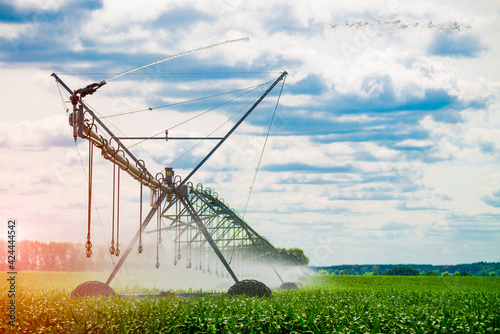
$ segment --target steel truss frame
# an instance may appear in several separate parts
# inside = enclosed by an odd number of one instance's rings
[[[87,139],[102,151],[102,156],[119,167],[145,186],[159,191],[159,196],[154,206],[141,223],[138,230],[107,280],[106,284],[110,284],[151,220],[159,209],[163,207],[161,214],[162,218],[171,222],[164,230],[174,230],[178,232],[174,240],[178,250],[183,243],[188,247],[195,245],[199,247],[211,248],[215,253],[235,282],[239,281],[223,253],[230,256],[236,252],[244,253],[246,258],[261,259],[268,261],[280,259],[280,253],[266,240],[253,229],[215,193],[199,184],[195,187],[188,181],[196,172],[224,142],[278,83],[285,78],[288,72],[283,72],[232,128],[215,146],[184,180],[177,176],[174,182],[164,175],[159,173],[154,177],[148,171],[143,161],[138,159],[122,144],[121,140],[112,133],[83,101],[82,97],[92,94],[106,82],[102,82],[93,84],[73,92],[54,72],[51,76],[69,93],[73,108],[69,121],[76,141],[77,136]],[[109,139],[105,138],[97,133],[97,124],[106,133]],[[191,236],[182,241],[182,235]]]
[[[208,187],[204,189],[202,184],[198,184],[195,188],[192,183],[188,183],[189,195],[187,199],[195,210],[197,215],[202,222],[218,249],[230,256],[236,252],[244,252],[249,259],[267,258],[271,256],[278,259],[280,256],[276,249],[253,229],[232,209]],[[180,250],[182,244],[188,248],[195,244],[201,247],[205,247],[209,246],[207,241],[201,232],[192,221],[192,216],[186,208],[178,205],[172,205],[162,211],[162,217],[166,220],[171,222],[168,226],[162,229],[176,232],[174,242]],[[173,202],[178,201],[174,197]]]

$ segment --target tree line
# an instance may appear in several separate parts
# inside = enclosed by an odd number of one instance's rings
[[[310,268],[322,274],[343,275],[403,275],[407,276],[418,275],[443,276],[500,276],[500,262],[475,262],[477,263],[450,265],[411,264],[399,265],[394,264],[384,265],[344,265],[320,267],[312,267]]]
[[[107,250],[105,246],[93,246],[93,255],[89,258],[86,257],[84,245],[67,242],[57,243],[59,242],[51,242],[47,243],[36,241],[23,240],[16,242],[15,249],[15,261],[14,263],[16,271],[97,271],[104,270],[109,267],[109,259],[106,258]],[[0,263],[0,269],[4,271],[9,271],[9,264],[6,259]],[[0,249],[7,251],[7,241],[0,239]],[[8,259],[7,253],[3,258]]]

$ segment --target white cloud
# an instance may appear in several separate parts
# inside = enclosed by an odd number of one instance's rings
[[[372,122],[383,119],[382,117],[378,117],[370,116],[365,114],[362,114],[358,115],[343,115],[335,118],[336,121],[341,123],[346,122],[357,122],[361,123]]]
[[[91,20],[95,22],[102,22],[103,24],[118,28],[120,26],[128,26],[132,23],[137,23],[146,22],[154,20],[164,13],[178,6],[183,2],[181,1],[171,1],[167,2],[158,0],[149,1],[141,7],[141,10],[138,10],[136,1],[104,0],[101,9],[96,10],[92,14]]]
[[[416,147],[423,148],[431,146],[435,144],[436,143],[430,140],[420,140],[408,139],[410,140],[405,140],[396,144],[396,146],[405,147]]]
[[[14,124],[0,123],[0,146],[21,150],[43,150],[53,146],[66,146],[71,145],[71,140],[67,138],[70,133],[68,122],[65,115],[54,115],[41,120],[29,121],[23,121]]]
[[[28,32],[31,26],[29,23],[6,23],[0,22],[0,37],[4,38],[11,39],[11,40],[19,37],[20,35],[25,34]]]
[[[35,0],[12,0],[10,4],[22,10],[31,10],[29,9],[52,11],[61,9],[68,1],[66,0],[41,0],[43,1]]]

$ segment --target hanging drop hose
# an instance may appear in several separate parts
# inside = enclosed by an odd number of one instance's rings
[[[142,217],[143,199],[143,185],[144,184],[140,183],[140,210],[139,229],[140,232],[139,237],[139,241],[138,252],[141,253],[143,252],[142,239]]]
[[[91,239],[91,213],[92,191],[92,179],[93,157],[93,145],[91,141],[89,141],[89,169],[88,192],[88,230],[86,246],[86,256],[89,257],[92,255],[92,249],[91,251],[92,246]]]
[[[178,222],[177,227],[177,233],[178,237],[177,244],[177,253],[175,261],[181,260],[181,229],[180,222]]]
[[[120,206],[120,168],[118,168],[117,177],[117,212],[116,231],[116,246],[115,255],[118,256],[120,255],[119,244],[119,234]]]
[[[116,175],[115,177],[116,171],[116,165],[114,162],[113,167],[113,185],[112,204],[112,233],[111,246],[109,249],[110,254],[113,255],[115,254],[114,239],[115,233],[114,229],[115,223],[115,185]]]
[[[158,228],[159,236],[158,240],[159,244],[161,244],[163,240],[162,239],[161,222],[161,216],[162,212],[161,211],[162,203],[160,202],[158,206]]]
[[[178,221],[175,227],[175,236],[173,241],[174,243],[174,265],[177,265],[178,263],[177,259],[178,249],[178,245],[180,241],[179,238],[180,238],[179,229],[179,223]],[[179,214],[179,204],[177,201],[176,206],[176,216],[180,215]]]
[[[160,227],[160,209],[161,208],[157,207],[157,238],[156,261],[156,268],[158,268],[160,267],[159,256],[159,246],[161,237],[159,233]]]
[[[192,235],[193,229],[190,227],[188,231],[189,232],[188,237],[188,255],[189,253],[187,260],[187,268],[192,268]]]

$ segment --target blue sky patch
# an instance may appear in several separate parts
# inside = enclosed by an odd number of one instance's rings
[[[480,52],[485,51],[485,48],[480,41],[480,37],[474,34],[459,35],[449,34],[437,34],[434,39],[429,48],[429,52],[434,55],[456,57],[470,57],[468,58],[476,57]]]

